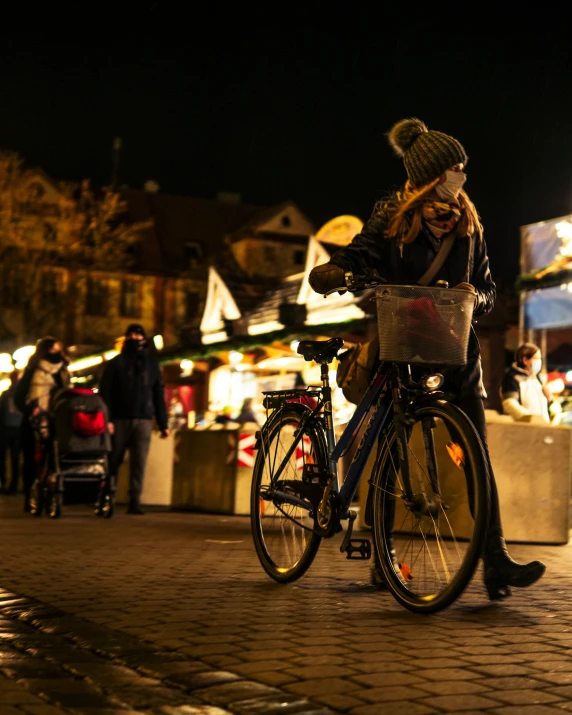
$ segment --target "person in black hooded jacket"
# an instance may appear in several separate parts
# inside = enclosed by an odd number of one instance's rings
[[[163,439],[169,436],[167,411],[165,403],[163,382],[160,367],[156,359],[149,355],[144,328],[138,324],[132,324],[127,327],[122,352],[105,365],[100,383],[99,391],[109,410],[110,430],[113,436],[110,464],[110,476],[116,480],[127,448],[130,452],[130,481],[128,514],[143,514],[140,503],[145,467],[150,444],[154,416]]]
[[[467,156],[461,143],[446,134],[428,129],[419,119],[406,119],[397,123],[388,134],[389,143],[404,162],[408,180],[402,189],[391,194],[376,205],[370,218],[348,246],[336,251],[329,263],[314,268],[310,275],[310,284],[317,293],[325,293],[345,285],[345,272],[364,274],[374,271],[386,282],[396,284],[416,284],[437,256],[443,237],[455,236],[451,251],[434,279],[447,281],[449,285],[472,292],[475,300],[474,315],[486,314],[494,307],[496,288],[491,276],[482,226],[475,207],[463,189]],[[544,565],[537,561],[524,565],[517,564],[509,557],[503,536],[497,490],[492,467],[490,473],[491,508],[490,525],[483,553],[485,584],[491,600],[510,596],[510,586],[525,587],[537,581],[545,571]],[[488,457],[485,416],[483,400],[486,395],[483,385],[479,344],[473,329],[469,341],[467,365],[443,370],[445,381],[443,388],[449,400],[458,405],[475,424]],[[373,580],[379,584],[381,577],[374,563]]]

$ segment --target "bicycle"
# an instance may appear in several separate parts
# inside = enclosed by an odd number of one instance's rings
[[[441,285],[435,288],[383,286],[379,281],[347,273],[346,284],[353,291],[375,287],[380,331],[380,361],[365,395],[336,444],[333,421],[329,366],[343,346],[342,338],[300,342],[296,351],[308,361],[312,360],[321,365],[321,386],[263,393],[268,420],[257,434],[257,450],[251,490],[251,525],[256,552],[266,573],[279,583],[289,583],[301,577],[311,566],[323,538],[330,538],[343,530],[342,521],[349,522],[340,549],[348,558],[371,559],[371,540],[351,538],[356,513],[350,509],[370,454],[377,444],[377,454],[371,474],[366,521],[372,527],[373,551],[386,586],[399,603],[415,612],[432,613],[448,607],[465,589],[473,575],[481,554],[488,522],[489,504],[487,461],[479,436],[467,416],[440,392],[445,378],[430,366],[440,360],[453,365],[465,361],[473,304],[469,293]],[[446,359],[435,344],[436,322],[426,327],[426,345],[415,339],[415,328],[424,322],[414,315],[424,299],[438,311],[444,304],[443,313],[451,325],[452,313],[464,312],[466,335],[454,360],[449,354],[457,344],[445,345]],[[363,433],[340,489],[337,464],[362,429]],[[394,293],[409,295],[391,308],[382,302]],[[379,309],[389,317],[384,326]],[[407,341],[397,337],[407,332]]]

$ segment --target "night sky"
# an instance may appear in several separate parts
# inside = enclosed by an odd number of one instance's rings
[[[353,213],[366,220],[376,199],[405,178],[402,162],[392,155],[384,134],[397,119],[416,115],[430,127],[459,138],[469,155],[467,190],[482,215],[494,275],[499,282],[511,285],[518,270],[519,226],[572,212],[572,101],[570,44],[565,19],[549,13],[513,18],[501,25],[496,15],[470,17],[471,5],[457,6],[454,13],[441,3],[419,12],[410,3],[390,12],[385,4],[357,3],[344,13],[326,4],[240,4],[231,14],[222,3],[142,2],[96,3],[51,5],[43,18],[34,13],[34,28],[24,13],[6,23],[2,38],[0,146],[20,152],[30,165],[39,165],[58,180],[88,177],[101,184],[110,180],[112,137],[123,137],[120,181],[139,189],[148,178],[156,180],[163,191],[213,198],[217,191],[240,191],[245,202],[266,205],[292,198],[318,225],[338,214]]]

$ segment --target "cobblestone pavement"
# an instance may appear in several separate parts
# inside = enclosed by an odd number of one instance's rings
[[[254,713],[260,715],[347,712],[357,715],[430,715],[434,713],[490,713],[496,715],[546,715],[572,710],[572,601],[571,580],[572,546],[512,546],[515,559],[543,558],[549,567],[541,585],[517,592],[504,604],[488,604],[478,575],[462,599],[445,613],[419,617],[402,609],[389,595],[369,587],[369,563],[345,560],[338,550],[341,536],[323,545],[310,572],[297,583],[282,587],[267,579],[254,555],[247,518],[157,512],[133,518],[120,513],[111,521],[99,521],[87,507],[67,507],[61,520],[36,519],[20,512],[21,500],[0,496],[0,715],[130,712],[163,713],[167,715]]]

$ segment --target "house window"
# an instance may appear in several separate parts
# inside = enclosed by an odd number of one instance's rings
[[[61,294],[61,274],[56,271],[45,271],[41,277],[41,293],[42,301],[47,304],[52,304],[57,301]]]
[[[131,279],[124,279],[121,284],[121,291],[120,310],[121,316],[125,317],[140,318],[139,284],[138,281]]]
[[[186,262],[189,267],[194,267],[200,263],[202,259],[202,248],[199,243],[193,242],[186,242],[184,248],[184,253]]]
[[[198,316],[200,300],[200,295],[198,292],[188,291],[185,296],[185,317],[187,321],[195,320]]]
[[[283,217],[282,215],[281,222],[283,227],[290,227],[291,225],[291,220],[289,216],[288,215],[284,215]]]
[[[29,200],[34,201],[39,201],[43,199],[46,193],[45,188],[40,182],[33,182],[28,185],[27,191]]]
[[[54,243],[57,239],[56,227],[52,224],[44,221],[43,227],[44,239],[47,243]]]
[[[108,310],[108,285],[106,281],[96,278],[89,278],[87,284],[86,307],[86,314],[94,316],[103,316],[107,314]]]
[[[293,259],[294,263],[296,266],[300,266],[304,265],[305,261],[305,251],[303,250],[295,250],[293,255]]]
[[[21,305],[22,287],[20,284],[21,280],[21,270],[17,267],[9,267],[4,274],[3,297],[4,306],[9,307],[16,307]]]

